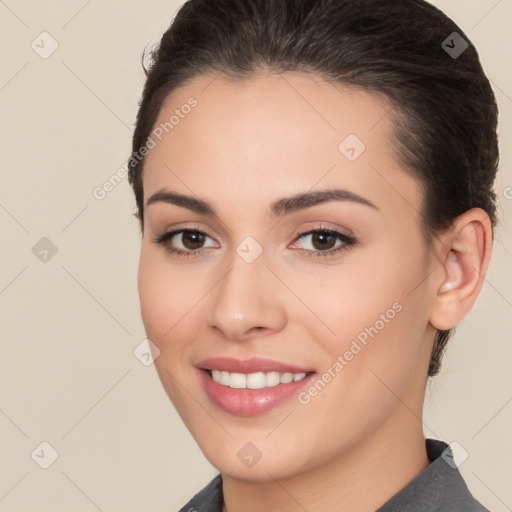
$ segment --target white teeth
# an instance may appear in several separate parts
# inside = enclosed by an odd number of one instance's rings
[[[280,383],[284,384],[289,383],[293,381],[293,374],[288,372],[283,374],[282,374],[280,378]]]
[[[280,374],[277,372],[270,372],[266,374],[266,379],[265,386],[268,387],[272,387],[277,385],[280,384]]]
[[[246,388],[253,389],[260,389],[266,387],[272,387],[281,384],[285,384],[300,380],[306,377],[306,373],[302,373],[294,374],[289,372],[281,373],[273,371],[265,373],[259,372],[249,374],[233,373],[225,371],[216,370],[212,370],[211,374],[214,381],[225,386],[237,389],[242,389]]]
[[[266,386],[266,381],[265,374],[262,372],[258,372],[256,373],[248,374],[247,377],[247,388],[254,389],[260,389]]]
[[[217,381],[221,383],[222,384],[228,386],[229,384],[230,376],[229,372],[225,371],[220,371],[220,380]]]
[[[229,377],[229,387],[234,388],[238,388],[242,389],[247,387],[247,376],[246,374],[236,373],[230,373]]]

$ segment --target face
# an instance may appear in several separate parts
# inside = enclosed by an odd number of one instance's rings
[[[361,90],[329,84],[311,75],[290,73],[255,77],[240,84],[221,77],[204,76],[173,92],[164,105],[156,123],[144,169],[144,226],[138,280],[142,317],[148,338],[160,352],[154,363],[165,390],[205,455],[221,472],[244,479],[263,480],[287,477],[347,458],[353,450],[399,439],[407,429],[418,427],[433,336],[429,321],[429,258],[424,245],[418,212],[422,199],[419,183],[400,168],[394,149],[389,107],[381,98]]]

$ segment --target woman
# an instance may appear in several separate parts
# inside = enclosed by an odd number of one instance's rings
[[[184,4],[153,55],[137,119],[129,177],[135,193],[142,240],[138,281],[142,316],[162,384],[188,429],[219,475],[181,510],[203,511],[313,510],[387,511],[486,510],[470,493],[456,466],[464,448],[425,438],[421,416],[426,382],[439,371],[442,353],[455,327],[474,306],[489,264],[496,216],[493,186],[498,162],[496,100],[468,37],[440,11],[422,0],[192,0]]]

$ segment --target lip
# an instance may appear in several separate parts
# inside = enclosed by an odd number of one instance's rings
[[[201,369],[211,370],[216,369],[216,370],[247,374],[259,372],[269,372],[274,371],[282,373],[290,372],[291,373],[310,373],[315,371],[314,369],[301,367],[268,359],[256,357],[244,360],[227,357],[216,357],[202,360],[196,366]]]
[[[317,373],[312,370],[261,358],[254,358],[247,360],[239,360],[231,358],[210,358],[202,361],[197,365],[200,379],[206,394],[212,403],[228,413],[238,416],[250,417],[263,414],[275,408],[297,395],[303,388],[309,385]],[[305,377],[301,380],[266,388],[256,389],[236,389],[228,387],[213,381],[208,371],[213,369],[246,374],[251,373],[276,371],[282,373],[288,372],[295,373],[306,373]]]

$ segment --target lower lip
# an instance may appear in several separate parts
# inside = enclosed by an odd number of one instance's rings
[[[237,389],[228,387],[213,381],[207,371],[200,369],[200,376],[205,391],[211,401],[223,410],[231,414],[242,416],[254,416],[262,414],[276,407],[299,393],[300,389],[306,386],[314,376],[314,373],[308,375],[301,380],[266,388],[256,389]]]

